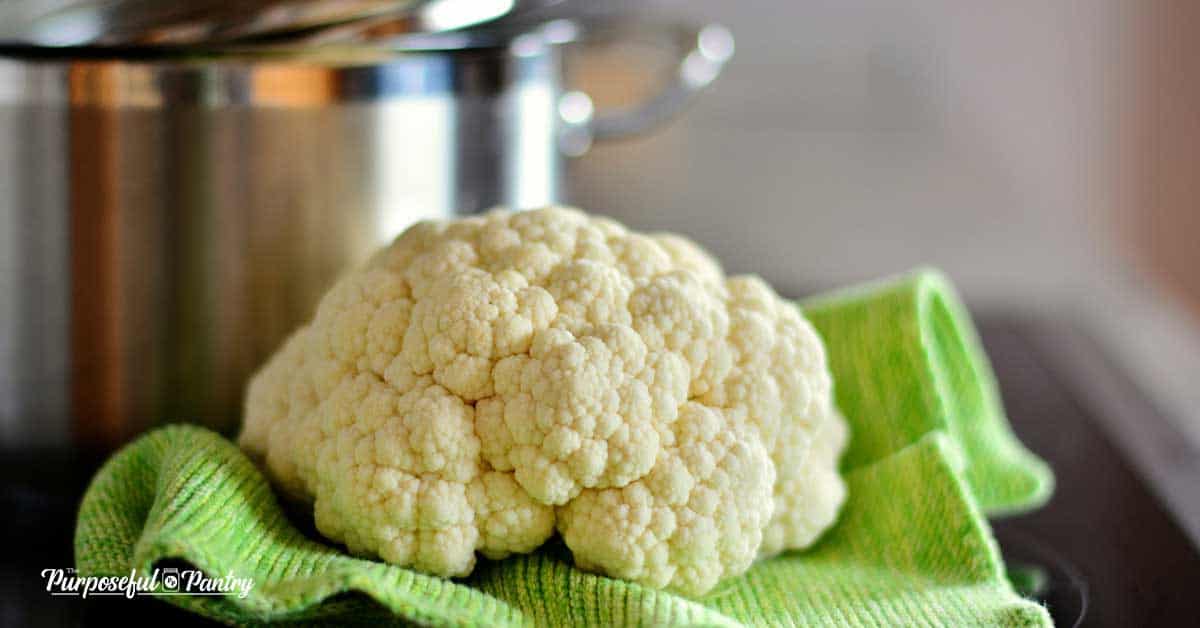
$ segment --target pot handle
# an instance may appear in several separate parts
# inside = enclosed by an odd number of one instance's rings
[[[622,26],[598,28],[593,25],[576,26],[574,22],[557,25],[562,35],[558,41],[610,41],[648,33],[658,41],[669,40],[679,51],[680,60],[674,67],[662,88],[644,102],[612,111],[596,112],[590,97],[584,91],[571,91],[562,95],[557,106],[561,126],[560,147],[568,156],[580,156],[589,149],[593,140],[619,139],[644,133],[670,120],[684,108],[692,98],[715,80],[733,55],[735,47],[733,36],[727,28],[716,23],[699,26],[681,24]]]

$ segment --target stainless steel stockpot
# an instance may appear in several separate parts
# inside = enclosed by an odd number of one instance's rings
[[[591,136],[638,132],[658,121],[715,76],[733,49],[723,29],[673,30],[675,41],[688,43],[678,72],[657,98],[641,107],[606,118],[593,116],[587,96],[564,89],[560,46],[581,38],[578,25],[561,21],[506,33],[462,32],[366,44],[198,50],[0,49],[0,391],[0,444],[75,443],[110,445],[163,420],[186,420],[230,430],[238,420],[242,390],[249,374],[311,310],[335,276],[418,219],[472,212],[497,205],[525,208],[560,202],[564,152],[583,151]]]

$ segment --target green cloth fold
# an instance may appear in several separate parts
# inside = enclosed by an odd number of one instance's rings
[[[908,275],[822,295],[802,302],[804,312],[826,341],[838,404],[850,422],[852,437],[842,468],[849,470],[872,464],[900,450],[931,431],[947,431],[960,449],[965,478],[977,502],[988,515],[1016,514],[1042,506],[1053,491],[1053,476],[1046,464],[1027,450],[1010,431],[993,374],[968,313],[947,279],[935,270],[919,270]]]
[[[166,560],[182,560],[213,576],[252,577],[255,586],[246,597],[163,597],[172,603],[226,623],[251,624],[269,621],[329,621],[340,625],[375,624],[388,619],[434,625],[518,626],[944,625],[1042,626],[1050,623],[1045,609],[1014,594],[983,513],[1020,511],[1040,505],[1049,495],[1053,479],[1045,465],[1022,447],[1009,431],[990,372],[967,315],[944,279],[935,273],[923,272],[810,301],[802,306],[827,343],[839,403],[851,424],[852,442],[844,460],[849,496],[838,524],[809,552],[786,554],[757,564],[743,577],[728,580],[702,599],[695,600],[575,570],[563,545],[553,542],[533,555],[481,562],[470,578],[450,581],[347,555],[338,548],[309,539],[287,519],[264,477],[233,443],[200,427],[172,426],[152,432],[118,452],[97,474],[81,503],[75,539],[76,564],[80,576],[144,573]]]

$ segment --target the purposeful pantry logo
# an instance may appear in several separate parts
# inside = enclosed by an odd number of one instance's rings
[[[246,577],[237,577],[231,572],[224,577],[214,578],[196,569],[168,567],[156,568],[148,574],[131,570],[129,575],[115,576],[79,576],[74,568],[49,568],[41,570],[41,576],[46,582],[46,591],[55,596],[68,596],[86,598],[96,596],[119,596],[130,598],[141,595],[153,596],[234,596],[243,599],[248,596],[254,585],[253,579]]]

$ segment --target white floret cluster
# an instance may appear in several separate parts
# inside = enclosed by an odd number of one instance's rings
[[[250,383],[240,445],[265,466],[272,480],[291,497],[311,503],[318,531],[353,551],[432,574],[457,577],[472,572],[477,552],[490,559],[531,552],[558,531],[581,568],[691,595],[703,594],[723,578],[743,573],[756,558],[809,546],[835,519],[846,492],[836,466],[846,439],[846,425],[834,407],[823,344],[801,313],[757,277],[727,277],[707,253],[679,236],[641,234],[574,209],[552,208],[525,212],[498,211],[461,220],[419,223],[325,295],[313,320],[296,332]]]

